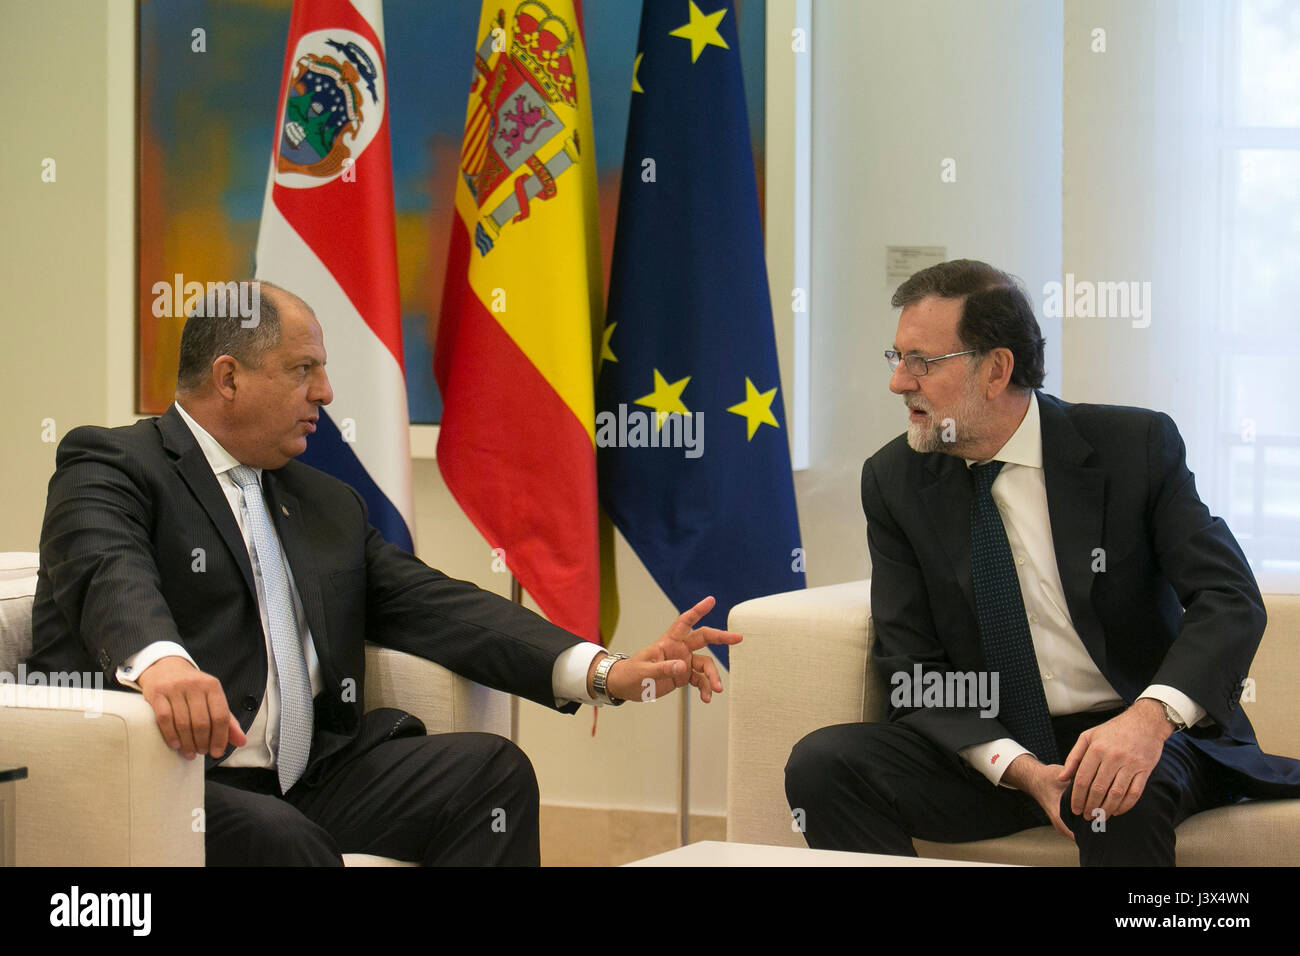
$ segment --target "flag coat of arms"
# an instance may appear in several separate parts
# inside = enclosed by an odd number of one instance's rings
[[[461,507],[552,622],[590,640],[601,639],[601,569],[594,438],[594,345],[601,314],[601,285],[590,95],[581,24],[571,0],[526,1],[515,4],[483,3],[457,185],[448,266],[433,366],[445,405],[436,458],[445,481]]]
[[[703,624],[724,628],[731,607],[752,597],[803,588],[805,580],[740,64],[734,7],[727,1],[653,0],[643,6],[630,112],[598,389],[597,438],[602,506],[679,611],[712,593],[718,602]],[[713,648],[725,665],[727,648]]]
[[[276,123],[275,142],[258,238],[256,275],[296,294],[312,307],[323,330],[334,400],[322,413],[302,461],[344,480],[364,496],[371,523],[391,542],[412,551],[414,519],[409,444],[409,416],[405,388],[381,0],[297,0],[293,5]]]

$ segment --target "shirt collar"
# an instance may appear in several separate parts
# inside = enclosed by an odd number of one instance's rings
[[[1042,469],[1042,439],[1039,407],[1036,392],[1031,391],[1031,398],[1027,411],[1018,428],[997,453],[988,459]],[[973,459],[965,459],[968,467],[977,461]]]
[[[242,464],[222,446],[211,434],[192,418],[177,401],[175,407],[195,438],[215,475],[220,475]],[[260,482],[262,469],[254,468]]]

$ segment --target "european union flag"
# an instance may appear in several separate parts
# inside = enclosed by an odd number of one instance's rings
[[[740,63],[735,11],[729,1],[655,0],[643,5],[597,395],[598,470],[601,504],[679,611],[712,593],[718,603],[704,623],[723,628],[730,609],[745,599],[804,587],[803,564]],[[726,665],[726,647],[713,649]]]

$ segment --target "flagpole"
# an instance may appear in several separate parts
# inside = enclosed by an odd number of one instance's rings
[[[519,741],[519,699],[516,695],[510,694],[510,741],[518,747]],[[511,599],[515,604],[523,605],[523,595],[522,586],[518,579],[511,573]]]
[[[690,692],[692,686],[689,682],[682,690],[680,696],[679,731],[679,762],[678,775],[679,781],[678,814],[679,846],[685,847],[690,843],[689,800],[689,769],[690,747],[689,716]]]

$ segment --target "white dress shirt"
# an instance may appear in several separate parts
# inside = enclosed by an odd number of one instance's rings
[[[223,766],[273,768],[278,747],[280,705],[277,673],[271,646],[265,588],[242,491],[229,472],[241,463],[225,449],[176,402],[178,412],[195,437],[229,504],[249,553],[256,589],[268,664],[267,682],[261,707],[247,732],[246,745],[238,748],[224,761]],[[586,680],[592,659],[603,649],[597,645],[584,641],[562,652],[553,666],[552,683],[558,706],[568,701],[591,705],[600,703],[586,695]],[[115,673],[120,684],[138,689],[137,677],[156,661],[167,656],[180,656],[199,667],[181,645],[167,640],[151,644],[122,662]],[[322,690],[321,668],[289,563],[280,544],[282,562],[287,572],[313,697]],[[260,482],[263,469],[255,469]]]
[[[1048,709],[1052,716],[1122,708],[1126,705],[1099,670],[1071,622],[1056,561],[1043,467],[1040,414],[1036,394],[1031,393],[1029,407],[1018,429],[992,459],[1005,462],[990,490],[1004,525],[1017,574]],[[961,749],[960,756],[997,785],[1009,763],[1029,750],[1008,737]],[[1168,704],[1189,726],[1204,718],[1206,711],[1177,689],[1164,685],[1150,685],[1139,697],[1150,697]],[[968,467],[976,462],[967,458]]]

